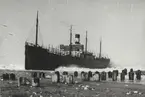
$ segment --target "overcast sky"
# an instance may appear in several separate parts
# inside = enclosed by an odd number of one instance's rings
[[[64,43],[65,44],[69,43],[69,27],[72,23],[73,27],[73,33],[81,33],[81,40],[83,44],[85,40],[85,31],[88,30],[88,49],[93,51],[98,54],[99,50],[99,41],[101,36],[103,42],[102,49],[102,53],[107,56],[111,58],[111,61],[119,66],[132,66],[145,67],[145,24],[145,0],[0,0],[0,64],[15,64],[20,65],[24,68],[24,58],[25,60],[24,51],[25,51],[24,46],[26,40],[31,41],[35,41],[35,35],[36,11],[39,10],[39,43],[42,44],[42,41],[45,46],[47,46],[50,44],[57,46]]]

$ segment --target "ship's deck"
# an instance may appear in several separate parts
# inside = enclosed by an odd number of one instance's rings
[[[26,41],[25,46],[29,46],[35,48],[37,47],[39,49],[45,50],[49,53],[50,53],[60,56],[70,56],[69,53],[70,52],[66,52],[57,48],[47,47],[49,48],[47,48],[43,46],[37,45],[36,47],[36,45],[32,43],[27,42]],[[89,54],[90,53],[92,52],[88,52],[86,55],[85,53],[79,54],[75,54],[71,55],[71,57],[80,58],[87,58],[85,56]],[[93,56],[89,59],[98,60],[110,60],[110,58],[104,57],[99,58],[99,57],[94,54],[92,54]]]

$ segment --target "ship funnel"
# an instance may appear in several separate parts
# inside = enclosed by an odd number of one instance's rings
[[[75,38],[76,38],[75,44],[80,44],[80,34],[75,34]]]

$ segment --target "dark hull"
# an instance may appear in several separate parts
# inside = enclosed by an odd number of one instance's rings
[[[74,64],[78,66],[78,67],[93,68],[93,69],[96,68],[105,68],[109,67],[110,59],[99,58],[93,59],[89,59],[78,57],[67,56],[63,56],[59,54],[55,54],[48,51],[48,50],[41,47],[38,47],[26,44],[25,47],[25,69],[28,70],[54,70],[59,67],[62,66],[69,66],[70,64]]]

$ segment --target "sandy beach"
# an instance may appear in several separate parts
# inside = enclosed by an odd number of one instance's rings
[[[117,82],[110,81],[98,82],[89,82],[85,81],[78,84],[70,84],[70,85],[54,83],[51,82],[51,79],[42,79],[40,82],[40,87],[33,87],[30,85],[26,86],[22,86],[18,87],[17,84],[18,86],[17,80],[15,81],[0,81],[0,89],[1,97],[145,97],[145,85],[137,83],[133,83]],[[26,76],[30,78],[30,72],[14,71],[13,72],[16,73],[16,76]],[[12,72],[13,71],[6,71],[8,72]],[[1,75],[3,71],[1,71]]]
[[[145,97],[145,87],[144,85],[134,84],[129,84],[113,82],[84,82],[80,84],[72,85],[57,84],[53,84],[48,81],[44,80],[46,81],[41,81],[41,85],[40,87],[36,87],[24,86],[17,87],[17,83],[15,82],[10,83],[8,82],[1,82],[1,87],[0,85],[1,91],[1,93],[2,97]],[[34,96],[31,96],[32,95]],[[39,96],[40,95],[42,96]]]

